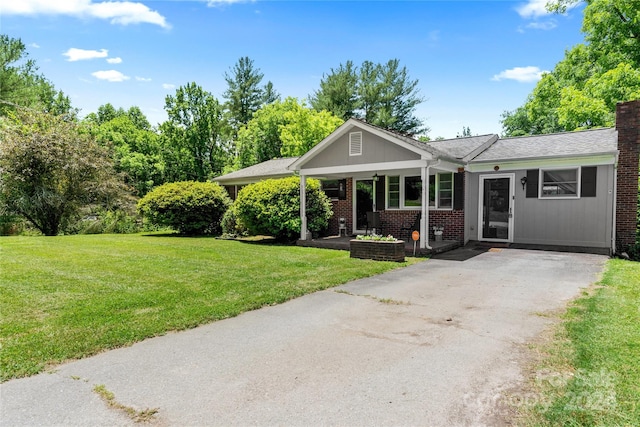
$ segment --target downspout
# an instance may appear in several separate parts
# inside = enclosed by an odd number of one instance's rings
[[[616,254],[616,227],[617,205],[617,187],[618,165],[618,159],[619,153],[616,153],[613,171],[614,178],[613,183],[613,207],[612,220],[611,251],[611,255]]]
[[[429,195],[430,176],[429,172],[431,167],[440,165],[441,160],[437,160],[437,162],[433,164],[429,164],[427,161],[427,167],[421,170],[426,175],[422,177],[422,181],[426,184],[424,189],[423,187],[422,208],[423,213],[422,216],[421,227],[421,231],[422,241],[424,241],[424,247],[421,248],[430,250],[434,249],[429,245]]]
[[[300,215],[301,221],[300,240],[307,240],[308,236],[307,233],[307,229],[308,223],[307,225],[306,208],[306,175],[300,175]]]

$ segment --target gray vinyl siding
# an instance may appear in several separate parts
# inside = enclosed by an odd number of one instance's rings
[[[328,147],[314,156],[310,161],[304,164],[305,169],[324,167],[365,164],[413,160],[418,160],[422,157],[415,152],[402,148],[396,144],[392,144],[387,140],[358,128],[354,128],[335,141]],[[362,155],[354,156],[349,156],[349,133],[353,132],[362,132]]]
[[[613,197],[613,165],[602,165],[597,167],[597,182],[596,197],[583,197],[579,199],[550,199],[526,198],[519,179],[526,175],[526,170],[515,171],[514,233],[513,238],[514,243],[608,248],[611,246]],[[470,240],[478,240],[479,177],[481,174],[474,173],[469,177],[468,208],[466,215],[466,229]]]

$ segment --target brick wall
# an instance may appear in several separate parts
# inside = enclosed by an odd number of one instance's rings
[[[617,176],[616,223],[617,246],[622,249],[631,244],[635,243],[636,237],[636,231],[638,191],[638,174],[640,131],[640,101],[633,101],[618,104],[616,114],[616,128],[618,132],[618,148],[619,152]]]
[[[432,226],[444,226],[443,240],[454,240],[464,244],[464,210],[430,210],[429,217],[429,241],[435,240]],[[409,226],[414,224],[416,217],[420,212],[416,210],[386,210],[380,212],[380,216],[383,227],[382,232],[386,235],[390,234],[400,239],[406,240],[411,238],[406,231],[400,230],[404,226]],[[338,224],[341,217],[346,218],[347,235],[351,234],[353,221],[353,184],[350,177],[347,181],[347,196],[346,200],[336,200],[332,201],[333,217],[329,220],[328,235],[338,235]]]
[[[444,240],[454,240],[460,243],[464,243],[464,210],[441,211],[430,211],[429,218],[430,225],[429,229],[431,242],[435,239],[432,227],[435,226],[444,226],[443,237]]]
[[[401,229],[404,226],[411,226],[415,221],[416,216],[419,214],[419,211],[413,210],[389,210],[385,211],[381,211],[380,216],[383,227],[382,232],[386,235],[390,235],[403,240],[407,240],[408,236],[406,231],[402,232]]]
[[[360,240],[354,240],[356,239],[350,241],[350,257],[353,258],[369,259],[383,261],[405,262],[405,248],[404,243],[400,241],[394,242],[380,242]]]

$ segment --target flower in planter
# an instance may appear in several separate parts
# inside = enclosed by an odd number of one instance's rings
[[[375,234],[370,234],[372,235],[359,235],[355,238],[358,240],[380,241],[387,241],[394,242],[399,240],[391,235],[384,236]]]

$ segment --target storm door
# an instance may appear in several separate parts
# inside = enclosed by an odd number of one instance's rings
[[[479,228],[479,240],[500,241],[511,242],[513,238],[513,217],[514,187],[513,185],[514,177],[511,173],[507,175],[488,175],[480,177],[480,191]]]

